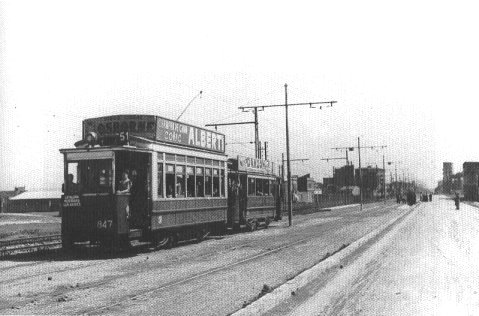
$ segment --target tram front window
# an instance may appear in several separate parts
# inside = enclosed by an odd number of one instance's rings
[[[88,161],[72,162],[68,162],[68,173],[66,183],[67,183],[65,193],[69,194],[100,193],[107,193],[112,191],[112,171],[111,160],[86,160]]]

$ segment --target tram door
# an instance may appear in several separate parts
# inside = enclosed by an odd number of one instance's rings
[[[227,217],[228,226],[232,228],[239,228],[239,225],[244,224],[246,216],[247,195],[247,178],[246,174],[241,174],[237,172],[229,172],[228,175],[228,219]]]
[[[239,194],[238,199],[239,197],[239,220],[241,224],[245,224],[246,222],[247,214],[247,196],[248,192],[247,183],[247,174],[239,174],[239,186],[240,184]]]
[[[133,152],[117,152],[116,157],[116,178],[120,182],[123,171],[128,171],[132,184],[130,192],[128,225],[130,229],[142,229],[147,227],[149,222],[149,208],[151,204],[151,161],[151,154],[147,153]]]

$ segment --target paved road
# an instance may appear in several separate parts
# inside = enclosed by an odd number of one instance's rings
[[[361,213],[358,206],[295,217],[293,228],[287,228],[287,218],[266,230],[229,236],[221,240],[211,240],[196,244],[186,245],[169,250],[129,254],[122,257],[111,258],[100,256],[59,257],[52,261],[37,261],[21,260],[0,262],[2,273],[0,281],[0,314],[59,314],[98,313],[130,314],[141,313],[175,315],[225,315],[240,309],[244,303],[255,299],[265,284],[275,287],[317,263],[329,253],[334,252],[344,244],[348,244],[409,211],[407,207],[398,209],[397,205],[379,203],[367,205]]]
[[[461,209],[456,211],[452,200],[436,197],[432,203],[423,203],[394,235],[387,235],[371,244],[367,248],[344,264],[343,269],[338,269],[312,282],[281,305],[270,311],[269,315],[453,315],[479,315],[479,209],[470,205],[461,204]]]

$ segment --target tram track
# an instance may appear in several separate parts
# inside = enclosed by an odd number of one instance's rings
[[[239,261],[208,269],[192,275],[167,282],[155,287],[142,290],[137,293],[130,295],[126,295],[112,304],[78,312],[84,314],[97,313],[122,304],[126,300],[136,300],[153,293],[157,292],[198,279],[262,258],[288,248],[305,243],[321,236],[321,234],[334,232],[334,228],[330,227],[317,234],[311,235],[305,238],[301,238],[289,243],[266,248],[266,250]],[[245,243],[238,242],[229,247],[208,249],[208,252],[195,256],[195,259],[206,258],[219,252],[223,253],[227,253],[238,249],[252,247],[258,244],[258,240],[252,240]],[[103,261],[101,262],[92,264],[90,263],[82,266],[58,270],[39,273],[33,275],[29,275],[29,279],[37,277],[65,272],[70,272],[76,270],[87,269],[94,266],[101,266],[107,262]],[[68,292],[72,292],[92,289],[102,286],[107,285],[115,279],[100,280],[78,285],[69,289]],[[398,207],[396,205],[392,205],[384,207],[381,205],[372,205],[362,211],[372,212],[367,215],[375,217],[377,213],[381,213]],[[352,218],[337,213],[338,220],[346,218],[346,223],[355,223],[359,214],[354,210],[352,213],[348,213]],[[41,295],[35,297],[35,301],[54,298],[61,294],[53,293]],[[25,277],[19,277],[14,279],[6,280],[6,282],[0,282],[0,284],[8,284],[22,279]],[[30,304],[30,298],[22,302],[16,302],[16,306],[24,306]],[[300,236],[301,232],[296,232],[291,235],[294,237]],[[177,261],[188,254],[183,254],[175,258]],[[269,241],[275,243],[275,238],[273,235]]]
[[[163,248],[157,248],[146,246],[138,246],[125,251],[120,254],[125,255],[131,254],[135,255],[140,254],[145,254],[153,252],[167,250]],[[69,271],[69,272],[95,266],[101,266],[105,262],[100,262],[96,263],[91,263],[76,267],[69,267],[55,270],[55,273],[59,273]],[[253,246],[258,241],[252,241],[238,246],[237,244],[220,250],[222,252],[228,252],[240,248]],[[97,251],[96,246],[95,248],[97,253],[89,254],[88,251],[82,255],[86,255],[85,259],[91,259],[96,255],[100,255],[98,259],[111,259],[102,257],[103,253]],[[17,281],[23,279],[24,275],[16,278],[0,280],[0,285]],[[212,250],[195,257],[197,258],[204,258],[218,252],[218,249],[210,249]],[[33,274],[29,274],[30,279],[31,278],[43,276],[51,274],[51,271]],[[370,205],[372,206],[364,209],[367,211],[372,211],[383,207],[383,205]],[[23,268],[25,267],[38,265],[43,263],[43,261],[38,261],[20,266]],[[180,247],[181,247],[193,244],[191,241],[184,241],[180,242]],[[18,266],[13,266],[9,267],[6,267],[2,269],[4,271],[18,268]],[[53,235],[49,237],[58,237],[60,246],[61,244],[61,235]],[[19,244],[24,239],[18,239],[12,242]],[[355,211],[348,214],[349,215],[357,214],[359,212]],[[212,236],[206,239],[218,239],[217,237]],[[24,240],[36,239],[34,238],[29,238]],[[0,250],[2,249],[2,245],[0,242]],[[74,259],[80,259],[76,255]],[[224,235],[219,239],[224,239]],[[10,254],[9,256],[17,255],[15,254]],[[337,213],[334,217],[338,217]]]
[[[205,277],[219,273],[241,265],[249,263],[267,256],[298,245],[308,243],[308,242],[321,237],[324,233],[332,232],[336,229],[332,227],[326,230],[324,230],[319,233],[273,248],[269,247],[267,250],[235,262],[208,269],[192,275],[165,283],[155,287],[142,290],[134,294],[126,295],[123,297],[118,299],[113,303],[96,308],[85,309],[78,312],[80,314],[98,314],[100,313],[122,305],[127,300],[140,300],[152,294],[180,285]],[[331,253],[327,252],[319,262],[326,259],[333,254],[347,247],[351,243],[342,243],[336,250]],[[395,208],[398,206],[390,206],[386,209]],[[247,247],[244,243],[241,247]],[[396,219],[402,218],[403,215]]]
[[[47,236],[34,237],[28,238],[24,238],[5,241],[0,241],[0,258],[4,258],[22,253],[30,253],[55,249],[61,248],[61,235],[49,235]]]

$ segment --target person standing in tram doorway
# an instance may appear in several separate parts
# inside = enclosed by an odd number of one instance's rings
[[[132,184],[131,180],[129,178],[129,171],[127,168],[126,170],[122,172],[122,179],[121,179],[118,187],[117,194],[126,194],[130,193],[131,188]]]
[[[127,169],[122,172],[122,178],[118,186],[117,194],[129,194],[131,189],[132,183],[130,179],[129,178],[129,170]],[[126,210],[126,218],[129,219],[130,217],[130,209],[129,205],[127,205]]]

